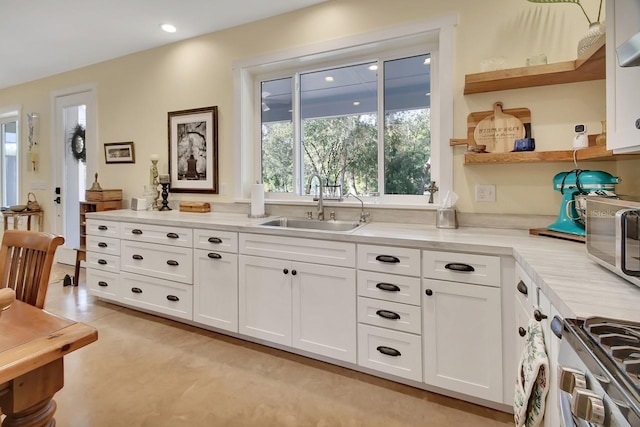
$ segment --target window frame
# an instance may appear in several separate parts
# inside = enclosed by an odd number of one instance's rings
[[[21,140],[21,107],[12,107],[14,108],[0,109],[0,125],[13,122],[16,123],[16,175],[16,193],[19,197],[21,193],[21,160],[22,162],[21,149],[22,145]],[[0,187],[1,195],[0,200],[4,206],[5,202],[7,180],[5,176],[6,171],[5,158],[5,152],[4,141],[0,140]]]
[[[234,78],[236,118],[235,172],[234,201],[245,202],[250,199],[250,185],[261,179],[261,104],[260,81],[296,76],[300,73],[327,68],[333,65],[343,66],[373,60],[405,57],[417,53],[430,53],[432,59],[431,74],[431,114],[432,132],[431,136],[432,174],[440,190],[435,194],[433,208],[437,207],[444,194],[452,189],[453,174],[452,155],[449,143],[453,130],[453,37],[458,15],[449,15],[438,18],[300,48],[294,48],[275,54],[234,62]],[[377,206],[406,207],[426,206],[428,195],[386,195],[379,198]],[[312,197],[289,193],[268,193],[266,199],[271,201],[310,203]],[[293,121],[294,133],[299,132],[299,99],[294,95],[293,103],[294,113]],[[294,169],[294,188],[300,189],[299,171]],[[383,103],[379,101],[378,113],[380,118],[384,118]],[[378,168],[384,168],[384,162],[379,159],[385,154],[379,150]],[[384,48],[370,49],[375,44],[382,44]],[[384,136],[379,134],[378,147]],[[384,81],[379,78],[379,90]],[[296,159],[300,156],[300,152],[294,152]],[[393,49],[393,55],[388,54]]]

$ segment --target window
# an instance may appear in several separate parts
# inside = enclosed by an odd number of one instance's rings
[[[0,116],[0,147],[2,191],[2,206],[8,206],[17,205],[19,201],[19,188],[18,184],[19,180],[18,161],[18,129],[19,129],[17,116],[8,116],[4,117]]]
[[[424,31],[429,25],[417,25],[385,32],[386,37],[371,35],[369,43],[350,44],[349,40],[342,40],[340,49],[323,50],[326,46],[307,47],[298,54],[291,52],[236,64],[240,142],[236,160],[239,184],[236,188],[236,199],[245,199],[247,184],[258,181],[264,182],[268,198],[278,200],[300,199],[317,194],[317,177],[321,177],[328,197],[349,193],[361,196],[375,195],[382,204],[425,204],[425,188],[435,179],[442,193],[451,188],[451,155],[448,143],[452,130],[452,90],[451,86],[452,26],[446,20],[430,24],[438,29]]]

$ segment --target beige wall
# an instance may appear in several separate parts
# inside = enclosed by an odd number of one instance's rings
[[[219,177],[227,192],[219,195],[172,194],[171,199],[231,202],[234,177],[233,61],[259,55],[453,13],[459,14],[454,57],[454,137],[461,138],[466,135],[466,119],[469,112],[490,110],[494,101],[503,101],[505,108],[527,107],[531,110],[534,137],[539,150],[570,149],[574,123],[587,123],[590,133],[599,133],[601,120],[605,118],[605,81],[570,84],[463,96],[464,74],[478,72],[481,59],[503,55],[508,67],[522,66],[528,56],[546,52],[550,62],[574,59],[578,40],[588,26],[578,7],[570,4],[536,4],[521,0],[395,0],[330,0],[325,4],[113,60],[0,91],[0,108],[20,104],[24,112],[39,112],[41,116],[42,154],[50,151],[50,92],[87,83],[97,83],[99,147],[108,142],[135,141],[136,164],[106,165],[100,151],[99,171],[102,188],[124,188],[125,199],[141,195],[148,178],[149,155],[159,153],[161,174],[167,170],[167,112],[214,105],[219,107]],[[454,149],[454,190],[460,195],[459,210],[464,212],[556,215],[561,197],[552,190],[552,177],[558,172],[574,169],[571,163],[463,166],[463,147]],[[626,182],[638,182],[640,159],[620,162],[598,162],[579,164],[581,168],[602,169],[623,176]],[[24,199],[33,181],[51,181],[50,169],[45,159],[36,174],[24,167],[22,177]],[[473,201],[474,188],[477,183],[497,185],[497,203],[477,203]],[[584,0],[588,13],[596,17],[597,0]],[[51,193],[50,189],[37,194],[47,210]],[[25,137],[22,153],[25,167],[27,162]],[[26,120],[22,121],[23,136],[26,131]],[[635,189],[629,184],[627,193]]]

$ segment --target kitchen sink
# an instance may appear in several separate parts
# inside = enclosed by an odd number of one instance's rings
[[[258,224],[259,225],[265,227],[274,227],[286,229],[299,229],[338,232],[347,232],[352,231],[360,227],[365,224],[355,221],[348,221],[328,220],[322,221],[310,219],[298,218],[280,217]]]

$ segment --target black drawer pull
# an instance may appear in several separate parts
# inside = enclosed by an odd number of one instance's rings
[[[289,273],[289,270],[285,268],[284,270],[283,268],[283,272],[285,275]]]
[[[133,234],[137,235],[141,235],[143,234],[142,230],[138,229],[134,229],[130,232]]]
[[[98,225],[98,230],[103,231],[109,230],[108,229],[108,227],[104,225],[100,225],[99,227]]]
[[[381,317],[386,318],[384,319],[397,320],[401,318],[401,316],[400,315],[394,312],[386,310],[376,310],[376,314]]]
[[[401,352],[393,348],[384,346],[379,346],[375,349],[383,354],[390,356],[396,357],[401,356]]]
[[[208,240],[209,243],[215,243],[219,244],[222,243],[222,239],[215,237],[209,237]]]
[[[98,281],[98,286],[105,287],[109,286],[108,285],[108,283],[104,281]]]
[[[143,260],[143,256],[136,254],[135,254],[131,257],[135,260]]]
[[[400,263],[400,259],[394,256],[388,255],[379,255],[374,258],[378,261],[386,263]]]
[[[179,265],[178,261],[172,260],[167,260],[167,262],[166,263],[171,266],[177,266]]]
[[[297,275],[297,272],[294,268],[291,272],[291,273],[293,276]]]
[[[445,265],[445,269],[456,271],[465,272],[471,272],[475,271],[474,267],[470,265],[462,263],[449,263]]]
[[[179,237],[180,236],[176,233],[170,232],[171,233],[167,233],[166,237],[169,238],[174,239],[178,239]]]
[[[526,331],[523,327],[519,327],[518,332],[521,337],[524,337],[526,335]]]
[[[223,257],[220,254],[211,252],[210,254],[209,252],[207,256],[212,259],[220,259]]]
[[[101,248],[105,248],[107,247],[107,243],[103,242],[100,242],[96,245]]]
[[[393,292],[399,292],[401,288],[396,285],[388,283],[381,282],[376,284],[376,288],[377,288],[384,291]]]
[[[540,322],[540,321],[548,318],[548,316],[542,313],[540,310],[536,309],[534,312],[534,317],[536,321]]]
[[[103,259],[98,259],[97,262],[98,264],[103,265],[107,265],[107,261]]]
[[[131,288],[131,290],[134,294],[135,293],[140,294],[144,292],[139,288],[135,287]]]
[[[179,299],[177,296],[173,295],[167,295],[167,300],[176,302],[180,300]]]
[[[517,285],[517,290],[521,293],[526,296],[528,295],[528,288],[526,284],[525,284],[521,279]]]

